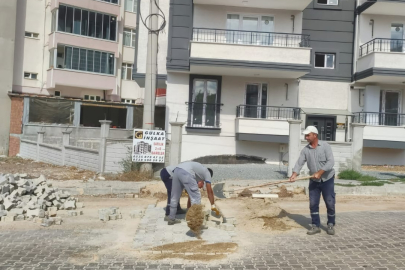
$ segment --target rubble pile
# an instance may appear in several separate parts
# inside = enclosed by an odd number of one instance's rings
[[[82,206],[76,198],[72,197],[69,193],[61,191],[52,187],[52,183],[42,175],[38,178],[34,179],[27,179],[27,174],[0,174],[0,215],[1,221],[15,221],[26,220],[41,221],[43,226],[49,226],[55,224],[61,224],[62,220],[56,216],[58,210],[73,210]]]

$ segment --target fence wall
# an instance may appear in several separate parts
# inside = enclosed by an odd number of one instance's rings
[[[21,140],[20,149],[20,156],[21,156],[25,158],[36,160],[37,158],[37,142],[33,141],[23,140]]]
[[[107,140],[106,152],[105,169],[105,173],[115,173],[123,171],[123,161],[131,159],[132,145],[132,140]]]
[[[62,154],[62,148],[56,146],[48,145],[50,144],[39,143],[38,156],[38,161],[40,161],[56,165],[63,165]]]
[[[66,150],[65,151],[65,165],[98,172],[99,170],[99,151],[90,149],[82,148],[71,146],[65,146]]]

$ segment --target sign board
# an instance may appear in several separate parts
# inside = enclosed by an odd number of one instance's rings
[[[166,140],[165,131],[157,130],[152,130],[134,129],[133,143],[132,160],[133,162],[164,163],[165,161],[165,146]]]

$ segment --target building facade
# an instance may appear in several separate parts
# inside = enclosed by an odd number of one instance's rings
[[[19,140],[24,134],[24,127],[32,125],[49,125],[92,128],[99,127],[99,120],[113,120],[112,127],[119,129],[131,129],[135,127],[142,127],[142,120],[147,39],[147,31],[141,20],[141,16],[146,17],[149,12],[149,0],[39,0],[37,1],[17,1],[15,22],[15,41],[14,52],[8,51],[7,55],[12,55],[14,65],[12,77],[12,86],[1,92],[9,95],[8,100],[13,108],[11,112],[11,126],[10,141],[12,145],[9,155],[17,155],[19,150]],[[159,106],[156,110],[159,119],[164,118],[165,90],[165,67],[159,69],[160,83],[157,90]],[[161,45],[166,43],[167,35],[161,33],[160,38]],[[168,6],[162,1],[161,9],[168,14]],[[157,126],[164,128],[164,121],[158,121]]]
[[[276,163],[287,159],[289,128],[288,120],[303,120],[302,128],[311,124],[319,127],[321,139],[343,144],[350,143],[350,132],[349,128],[350,114],[349,102],[352,77],[354,27],[356,4],[354,0],[317,0],[263,1],[257,0],[236,2],[232,1],[183,0],[171,2],[167,70],[168,71],[166,113],[170,121],[184,121],[182,160],[186,160],[211,155],[244,155],[257,156]]]

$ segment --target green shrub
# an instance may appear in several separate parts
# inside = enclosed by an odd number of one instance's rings
[[[362,175],[362,174],[354,170],[345,170],[341,172],[340,172],[338,176],[339,179],[348,180],[356,180],[363,176]]]
[[[362,175],[361,177],[356,180],[360,181],[364,181],[362,182],[369,181],[374,181],[379,180],[379,179],[373,176],[366,175]]]

